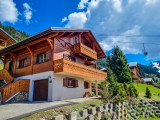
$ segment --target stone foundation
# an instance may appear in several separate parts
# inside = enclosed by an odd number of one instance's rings
[[[20,92],[20,93],[10,100],[8,102],[16,103],[17,102],[21,102],[28,101],[29,95],[29,93],[27,92]]]

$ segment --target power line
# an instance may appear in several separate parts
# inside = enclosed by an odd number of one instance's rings
[[[103,34],[95,33],[95,35],[102,37],[108,37],[106,36],[110,37],[114,36],[115,38],[115,36],[124,37],[160,37],[160,35],[133,35],[127,34],[129,35],[125,34]]]
[[[116,41],[104,41],[107,42],[114,42],[123,43],[127,43],[140,44],[149,44],[160,45],[160,44],[156,43],[144,43],[146,42],[141,43],[135,42],[128,42]]]

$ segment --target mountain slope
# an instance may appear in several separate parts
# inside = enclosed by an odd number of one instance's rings
[[[18,41],[20,41],[30,36],[30,35],[22,31],[18,30],[17,30],[13,27],[9,26],[5,25],[7,26],[2,25],[1,21],[0,23],[0,28],[2,28],[4,30],[15,39]]]

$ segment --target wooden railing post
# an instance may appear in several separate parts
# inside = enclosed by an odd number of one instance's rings
[[[98,96],[98,86],[97,81],[96,79],[95,83],[96,95],[97,98]]]

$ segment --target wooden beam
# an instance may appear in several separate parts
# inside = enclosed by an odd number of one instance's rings
[[[31,72],[33,75],[33,51],[28,45],[27,48],[31,55]]]
[[[53,48],[53,42],[52,44],[53,40],[48,38],[49,39],[46,39],[49,44],[51,48],[52,50]],[[51,41],[52,41],[52,42],[51,43]]]
[[[28,46],[30,46],[38,43],[44,41],[49,38],[49,39],[58,35],[58,33],[54,33],[54,34],[49,35],[45,37],[43,37],[34,41],[30,43],[28,43]]]
[[[16,56],[11,52],[8,53],[12,56],[12,57],[15,61],[16,60]]]

